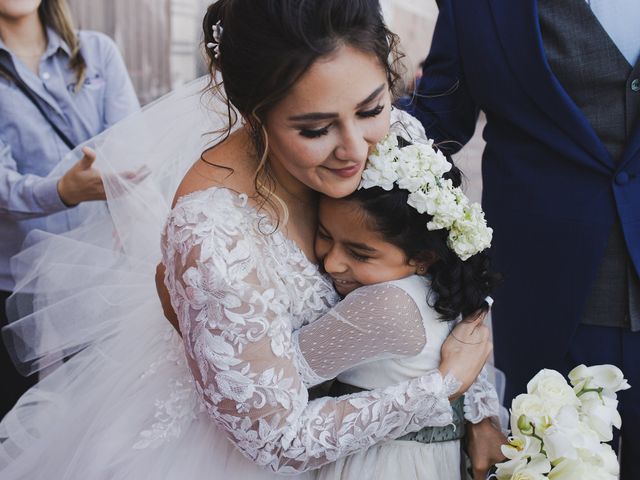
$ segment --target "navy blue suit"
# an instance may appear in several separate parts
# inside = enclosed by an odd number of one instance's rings
[[[489,225],[495,230],[492,252],[495,268],[505,275],[493,308],[495,357],[497,366],[507,374],[507,401],[525,390],[526,381],[542,367],[558,369],[565,373],[577,363],[613,363],[621,367],[634,388],[622,396],[624,403],[623,426],[639,432],[640,376],[640,334],[621,329],[579,325],[590,289],[599,268],[615,218],[618,214],[634,268],[640,272],[640,124],[634,127],[621,162],[616,162],[553,74],[546,59],[539,26],[536,0],[442,0],[433,42],[417,92],[430,94],[416,99],[409,110],[423,122],[429,136],[436,140],[466,143],[473,134],[479,110],[486,112],[487,124],[483,136],[487,143],[482,162],[483,204]],[[625,444],[625,456],[629,459],[640,455]],[[639,474],[624,478],[640,478]]]

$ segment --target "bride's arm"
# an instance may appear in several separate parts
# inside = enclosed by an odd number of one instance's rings
[[[396,386],[335,399],[326,397],[309,403],[306,389],[298,373],[291,336],[288,298],[277,285],[276,272],[266,271],[256,237],[247,238],[233,225],[221,225],[188,215],[181,216],[177,207],[168,225],[163,243],[170,290],[181,328],[189,365],[210,415],[242,452],[254,461],[275,471],[292,472],[315,468],[378,442],[394,438],[427,425],[446,425],[452,420],[448,399],[458,388],[458,382],[449,375],[444,379],[438,370]]]
[[[156,290],[161,303],[164,316],[179,334],[181,335],[178,318],[171,304],[171,300],[169,292],[164,282],[166,269],[163,263],[159,263],[156,268],[155,279]]]

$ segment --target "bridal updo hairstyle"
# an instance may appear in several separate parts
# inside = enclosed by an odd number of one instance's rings
[[[246,120],[260,161],[255,177],[256,191],[266,200],[272,195],[273,183],[269,173],[268,154],[268,140],[264,125],[267,112],[280,100],[285,97],[291,88],[316,60],[331,54],[340,47],[346,45],[377,57],[385,70],[392,93],[397,93],[400,86],[399,61],[402,57],[397,50],[398,38],[385,25],[378,0],[220,0],[209,6],[203,21],[204,45],[215,43],[213,28],[219,23],[223,30],[218,47],[219,55],[211,48],[206,48],[212,88],[226,100],[229,114],[229,126],[222,134],[226,138],[237,120],[234,109]]]
[[[416,209],[407,203],[409,191],[400,188],[395,183],[393,189],[388,191],[380,187],[359,189],[340,201],[356,202],[365,214],[365,221],[371,222],[369,226],[374,231],[379,232],[383,239],[401,249],[408,259],[433,260],[427,272],[431,278],[431,290],[435,294],[426,301],[438,312],[443,320],[455,320],[460,315],[467,317],[477,311],[488,311],[489,306],[484,299],[493,291],[500,279],[500,275],[490,270],[490,260],[487,250],[477,253],[464,261],[447,245],[448,229],[430,230],[425,226],[434,218],[427,213],[420,214]],[[463,182],[461,173],[448,156],[447,159],[452,165],[451,170],[442,176],[451,180],[456,188]],[[406,141],[398,137],[401,146],[407,145]]]

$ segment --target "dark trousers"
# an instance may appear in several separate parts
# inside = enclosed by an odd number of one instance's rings
[[[612,364],[618,366],[623,372],[632,388],[623,392],[618,392],[619,408],[622,418],[622,429],[620,433],[621,445],[621,480],[635,480],[640,479],[640,416],[640,332],[633,333],[628,329],[621,328],[580,325],[574,338],[567,358],[566,373],[571,369],[580,364],[584,364],[588,366],[600,364]]]
[[[2,375],[2,392],[0,396],[0,418],[3,418],[6,414],[15,404],[22,394],[37,381],[37,374],[30,377],[24,377],[17,372],[6,350],[6,347],[3,342],[0,346],[0,371]],[[8,323],[6,311],[6,299],[10,296],[11,292],[0,291],[0,326],[4,327]]]

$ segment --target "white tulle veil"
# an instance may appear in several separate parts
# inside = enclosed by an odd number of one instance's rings
[[[88,144],[98,153],[95,167],[102,171],[108,202],[87,202],[75,207],[71,216],[73,223],[67,233],[53,235],[40,230],[29,233],[22,252],[12,259],[12,270],[16,280],[15,294],[7,301],[10,325],[4,329],[3,336],[16,365],[25,374],[31,374],[114,333],[120,327],[114,319],[122,319],[116,313],[135,308],[143,298],[148,301],[155,267],[160,260],[160,232],[169,210],[176,188],[185,173],[206,148],[213,145],[228,122],[227,105],[207,88],[208,78],[203,77],[169,94],[70,152],[49,176],[58,177],[82,156],[81,147]]]

